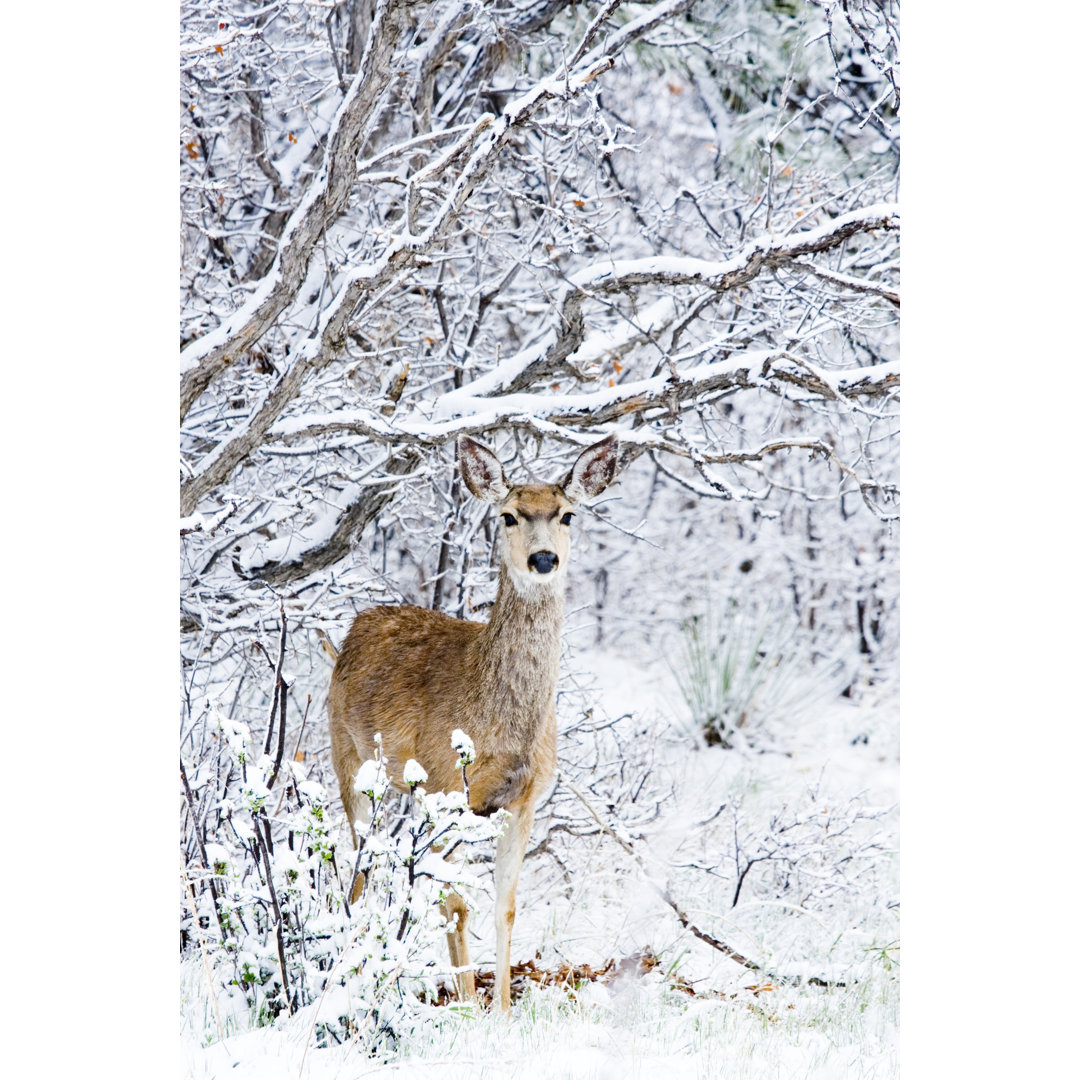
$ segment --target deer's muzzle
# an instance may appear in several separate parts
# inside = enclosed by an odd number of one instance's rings
[[[558,557],[555,553],[547,551],[542,551],[531,553],[527,560],[529,569],[545,575],[558,567]]]

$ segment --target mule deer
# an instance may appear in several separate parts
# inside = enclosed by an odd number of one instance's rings
[[[381,733],[381,753],[392,786],[404,792],[402,769],[411,757],[426,770],[428,791],[464,790],[451,735],[459,727],[474,741],[475,759],[467,771],[469,808],[480,815],[504,808],[511,814],[496,849],[496,975],[494,999],[504,1012],[510,1006],[510,943],[517,883],[538,800],[554,777],[556,766],[556,699],[571,518],[576,505],[601,493],[614,478],[619,447],[613,434],[583,451],[561,483],[511,486],[496,455],[468,436],[458,441],[461,475],[473,496],[498,507],[501,557],[498,592],[487,624],[456,619],[436,611],[407,605],[375,607],[358,613],[340,650],[330,683],[328,710],[333,762],[355,846],[355,821],[369,819],[367,797],[353,790],[353,780],[362,761],[374,757],[375,735]],[[456,892],[445,902],[449,949],[460,997],[475,999],[475,981],[469,963],[466,929],[469,908]]]

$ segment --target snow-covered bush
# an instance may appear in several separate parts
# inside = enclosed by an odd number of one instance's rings
[[[439,907],[448,890],[476,884],[464,863],[446,859],[458,845],[493,840],[502,830],[502,814],[484,818],[471,814],[461,793],[424,793],[422,768],[410,761],[406,771],[413,793],[403,797],[390,790],[381,759],[363,763],[356,784],[372,799],[371,821],[358,830],[358,851],[342,850],[340,824],[327,812],[331,794],[296,761],[280,763],[253,751],[248,727],[214,708],[204,718],[218,751],[183,769],[189,812],[186,824],[189,853],[182,934],[205,954],[214,1000],[243,1026],[267,1024],[282,1014],[310,1009],[315,1030],[335,1039],[350,1033],[369,1045],[395,1038],[416,1017],[415,1002],[437,993],[436,976],[446,974],[445,921]],[[354,904],[349,903],[354,881],[362,874],[365,886]]]

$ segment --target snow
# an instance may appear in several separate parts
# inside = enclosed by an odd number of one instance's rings
[[[353,780],[353,788],[355,792],[376,796],[382,793],[387,784],[385,771],[381,763],[368,759],[361,763]]]
[[[299,559],[307,552],[317,548],[329,540],[338,526],[341,507],[348,506],[358,498],[366,485],[362,483],[349,483],[335,497],[334,503],[305,526],[301,532],[292,533],[264,542],[253,544],[240,555],[238,562],[247,572],[254,566]]]
[[[755,993],[745,988],[758,981],[681,931],[642,876],[617,880],[598,862],[593,889],[576,892],[571,905],[543,887],[544,870],[535,859],[523,868],[514,938],[514,956],[572,957],[575,962],[599,963],[647,944],[695,985],[699,995],[691,999],[670,989],[658,973],[585,986],[572,1003],[562,990],[536,991],[509,1016],[432,1008],[420,1028],[387,1063],[361,1056],[354,1046],[309,1047],[315,1007],[268,1027],[217,1038],[209,1009],[184,1021],[184,1076],[266,1080],[379,1077],[501,1078],[605,1080],[609,1077],[692,1076],[736,1080],[783,1077],[887,1078],[896,1077],[898,1006],[895,975],[865,960],[857,986],[829,991],[780,985]],[[736,793],[770,807],[797,800],[814,786],[829,805],[863,791],[871,805],[890,808],[896,801],[898,778],[897,701],[889,687],[869,688],[858,704],[840,698],[785,733],[785,754],[694,747],[686,737],[675,677],[662,657],[644,658],[592,647],[571,652],[566,665],[596,684],[605,715],[632,714],[634,726],[658,749],[660,769],[676,769],[680,780],[664,825],[642,847],[650,867],[659,867],[696,821]],[[683,894],[686,910],[738,945],[778,925],[783,905],[758,905],[722,916],[714,897]],[[491,964],[490,910],[484,901],[474,910],[474,962]],[[864,931],[849,931],[851,947],[869,955],[882,944]],[[205,1000],[197,963],[189,964],[185,998]],[[786,963],[789,974],[817,975],[814,964]],[[453,738],[455,748],[468,750],[471,740],[459,729]],[[752,948],[763,956],[767,942],[756,940]]]
[[[218,326],[186,347],[180,354],[180,372],[182,376],[197,369],[201,361],[214,350],[227,342],[235,330],[255,315],[263,303],[270,297],[281,281],[280,273],[276,266],[262,279],[241,307],[223,320]]]
[[[411,785],[416,784],[422,784],[426,782],[428,774],[418,762],[410,757],[404,765],[402,777],[404,782]]]
[[[541,359],[557,342],[554,329],[548,331],[537,341],[502,361],[490,371],[475,379],[466,386],[442,395],[438,404],[438,415],[452,416],[461,408],[475,408],[474,399],[503,393],[523,371]],[[576,367],[587,370],[607,355],[617,355],[630,343],[641,337],[654,333],[667,324],[675,314],[676,306],[673,297],[664,297],[641,311],[632,322],[628,320],[614,331],[607,330],[589,335],[567,359]]]
[[[743,269],[757,256],[794,248],[809,249],[849,225],[880,219],[898,222],[900,212],[896,205],[883,203],[869,206],[837,217],[814,229],[796,232],[769,242],[758,240],[743,248],[737,255],[721,262],[689,257],[657,256],[636,259],[614,260],[578,271],[569,278],[572,286],[585,289],[602,285],[609,285],[624,278],[644,278],[672,281],[718,282],[727,275]]]
[[[537,416],[555,416],[597,411],[620,402],[639,397],[659,397],[672,383],[671,375],[665,373],[649,378],[621,383],[588,393],[571,393],[555,395],[527,393],[501,394],[497,400],[497,409],[489,399],[472,399],[464,393],[455,400],[455,411],[476,416],[496,413],[496,418],[522,414]],[[732,375],[741,369],[748,369],[752,377],[768,359],[776,358],[775,350],[759,350],[740,354],[716,363],[699,365],[679,372],[680,382],[702,383]]]
[[[208,108],[235,83],[186,79],[184,98],[220,127],[215,175],[192,155],[184,191],[184,336],[182,388],[213,382],[184,422],[185,741],[194,807],[186,802],[180,1021],[188,1076],[518,1076],[887,1077],[897,1072],[897,707],[895,687],[895,545],[858,502],[857,480],[894,477],[894,412],[879,415],[859,395],[819,409],[783,380],[794,363],[837,391],[898,373],[893,294],[898,207],[884,201],[826,221],[837,208],[892,198],[891,160],[860,165],[872,135],[795,153],[792,180],[757,190],[762,140],[789,120],[784,93],[747,117],[727,105],[689,30],[661,24],[692,0],[622,7],[611,1],[567,14],[505,88],[498,117],[470,88],[496,25],[473,0],[450,0],[407,34],[370,83],[389,90],[383,119],[364,128],[356,111],[362,78],[338,94],[331,22],[272,4],[267,46],[284,46],[264,73],[247,29],[226,59],[261,76],[268,141],[285,193],[257,178],[246,114]],[[461,814],[454,827],[478,842],[416,853],[424,830],[390,833],[375,816],[361,851],[335,867],[331,846],[343,824],[324,715],[328,665],[316,631],[339,638],[356,608],[389,596],[428,603],[432,580],[459,581],[456,611],[481,619],[495,587],[476,505],[455,506],[448,478],[454,436],[509,426],[560,439],[515,441],[517,467],[553,479],[567,439],[587,445],[621,421],[623,441],[644,454],[576,536],[559,704],[561,772],[541,801],[518,895],[512,959],[599,966],[650,950],[658,966],[646,974],[527,992],[506,1018],[460,1006],[429,1008],[409,998],[409,986],[450,972],[436,896],[452,878],[471,903],[472,959],[486,971],[494,964],[493,843],[506,817]],[[743,665],[786,691],[757,696],[755,721],[724,711],[724,747],[709,746],[683,695],[672,642],[711,602],[772,617],[760,597],[784,589],[820,663],[788,684],[779,662]],[[319,549],[371,483],[396,496],[347,558],[278,597],[232,573]],[[272,678],[252,642],[273,640],[279,601],[289,606],[289,716],[287,782],[267,788],[272,761],[261,754]],[[743,16],[718,21],[714,70],[736,72],[750,47],[749,86],[784,77],[794,56]],[[312,147],[340,144],[347,126],[367,159],[342,214],[319,224],[330,187],[327,161],[300,192]],[[279,903],[303,956],[299,1012],[274,1018],[276,950],[266,905]],[[504,227],[540,136],[551,179],[550,234]],[[230,257],[241,272],[258,248],[265,212],[291,209],[274,266],[258,283],[236,285],[209,240],[234,238]],[[207,878],[221,862],[223,889],[248,889],[251,933],[216,926]],[[431,118],[398,108],[418,66],[438,58],[452,45]],[[391,863],[421,884],[406,913],[430,932],[416,951],[406,947]],[[254,836],[248,807],[267,813],[280,840],[273,862],[248,860],[241,841]],[[770,252],[812,260],[820,279],[765,271],[738,296],[718,292],[762,269]],[[418,791],[412,801],[427,820],[466,809],[465,794]],[[411,476],[386,475],[386,446],[427,448]],[[626,48],[632,39],[690,66],[667,78]],[[338,903],[361,854],[372,862],[364,905]],[[224,938],[235,943],[257,983],[232,995]],[[761,963],[752,972],[690,932],[689,921]],[[818,60],[806,83],[816,95],[832,79],[833,57],[824,42]],[[581,314],[584,336],[560,369],[548,361]],[[360,954],[372,961],[373,978],[323,978]],[[201,29],[181,41],[192,70],[215,39]],[[772,453],[796,431],[803,449],[832,448],[803,472],[804,453]],[[721,453],[768,444],[764,462],[720,465]],[[828,682],[833,634],[843,635],[845,682]],[[369,761],[356,785],[381,796],[386,770]],[[379,1027],[401,999],[394,1043],[371,1048]],[[791,144],[826,133],[793,110]],[[455,565],[433,579],[440,534],[451,540]],[[412,363],[407,391],[389,408],[387,382]],[[460,728],[453,744],[467,763],[475,747]],[[244,210],[252,175],[266,205]],[[848,981],[832,990],[805,984],[808,975]],[[403,778],[422,785],[425,770],[409,760]],[[604,139],[613,177],[595,169]],[[860,226],[880,233],[836,246]],[[459,12],[474,26],[454,45]],[[725,573],[746,584],[736,603]],[[240,358],[257,337],[265,356]],[[580,35],[595,14],[596,40]]]
[[[234,1038],[210,1048],[202,1057],[189,1056],[186,1075],[193,1078],[230,1077],[234,1080],[275,1080],[302,1076],[307,1080],[360,1080],[367,1077],[392,1077],[410,1080],[501,1080],[512,1075],[517,1080],[556,1080],[567,1076],[580,1080],[619,1080],[660,1076],[725,1080],[810,1076],[823,1080],[848,1080],[852,1077],[885,1077],[896,1050],[889,1047],[868,1059],[857,1045],[834,1047],[825,1033],[812,1030],[799,1031],[797,1043],[777,1044],[760,1016],[733,1032],[716,1014],[722,1010],[715,1004],[694,1009],[679,1026],[629,1040],[617,1014],[633,1018],[641,1003],[604,1002],[598,993],[590,1004],[595,1019],[565,1025],[557,1042],[539,1043],[513,1021],[498,1044],[491,1032],[485,1045],[478,1037],[466,1038],[463,1054],[449,1057],[406,1059],[387,1067],[350,1056],[347,1050],[309,1051],[305,1060],[299,1037],[280,1034],[261,1039],[256,1034]],[[744,1027],[765,1028],[760,1039],[752,1041]],[[686,1051],[698,1047],[711,1037],[711,1045],[704,1055]],[[608,1028],[600,1019],[609,1017],[617,1021]]]
[[[675,383],[670,374],[665,373],[647,378],[620,383],[591,392],[558,394],[534,393],[502,394],[495,399],[474,396],[475,384],[442,398],[435,409],[437,417],[452,412],[457,417],[443,420],[402,420],[392,426],[371,409],[340,410],[324,414],[309,413],[279,421],[270,429],[275,436],[293,438],[344,430],[381,435],[412,435],[425,440],[441,441],[482,428],[494,428],[507,419],[526,414],[535,420],[595,411],[640,398],[662,400],[662,394]],[[679,372],[679,385],[696,384],[699,393],[745,369],[751,380],[759,375],[763,365],[781,355],[775,350],[753,350],[719,361],[686,368]]]
[[[466,765],[475,760],[475,748],[472,740],[462,729],[458,728],[453,730],[451,737],[451,746],[457,752],[462,764]]]

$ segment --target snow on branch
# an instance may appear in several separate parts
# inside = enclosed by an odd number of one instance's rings
[[[380,444],[438,446],[452,441],[462,434],[478,435],[498,427],[520,428],[542,434],[569,429],[598,427],[631,415],[646,415],[653,410],[669,411],[695,405],[717,392],[767,385],[770,378],[798,384],[833,398],[840,395],[854,396],[893,388],[898,378],[896,365],[885,365],[842,372],[825,373],[809,368],[783,349],[743,353],[718,361],[582,393],[510,393],[495,397],[448,394],[438,403],[435,418],[389,420],[373,409],[340,410],[320,416],[310,413],[278,421],[267,434],[288,445],[346,432]],[[441,406],[453,396],[453,413]],[[785,360],[793,366],[780,366]]]
[[[564,301],[562,331],[549,330],[536,342],[503,361],[459,390],[444,395],[438,406],[440,414],[451,415],[474,399],[519,391],[555,372],[571,362],[582,367],[606,355],[618,355],[669,325],[677,312],[673,298],[666,297],[643,310],[617,330],[598,332],[585,338],[579,303],[570,312]],[[575,291],[568,298],[569,305],[583,294]]]
[[[242,307],[216,327],[181,352],[181,420],[208,385],[266,332],[281,312],[293,300],[307,273],[309,262],[319,236],[346,207],[356,177],[356,147],[394,73],[390,60],[407,24],[404,9],[415,5],[415,0],[380,0],[361,66],[332,122],[323,168],[286,224],[272,268]]]
[[[772,240],[761,238],[748,245],[729,260],[718,262],[693,258],[657,256],[643,259],[621,260],[580,271],[570,278],[571,285],[579,289],[605,292],[620,291],[631,285],[650,284],[699,284],[718,291],[727,291],[751,280],[764,268],[772,268],[805,256],[833,248],[857,233],[880,229],[897,229],[900,221],[899,207],[888,204],[876,204],[841,216],[815,229]]]
[[[754,385],[771,362],[784,355],[779,351],[773,350],[741,355],[685,370],[676,377],[666,374],[622,383],[593,392],[566,394],[523,393],[507,394],[496,398],[459,396],[454,399],[457,418],[390,421],[369,409],[339,411],[324,417],[305,416],[287,419],[276,424],[269,434],[287,443],[347,431],[377,442],[393,442],[441,445],[463,434],[478,433],[506,423],[545,419],[559,426],[595,426],[656,407],[665,409],[694,400],[714,391]]]
[[[224,480],[263,440],[267,430],[297,393],[309,371],[325,367],[345,347],[345,328],[360,302],[428,262],[428,255],[456,224],[470,195],[490,174],[509,139],[547,100],[571,98],[615,63],[617,53],[664,20],[690,7],[693,0],[669,0],[622,28],[601,50],[594,50],[569,73],[549,76],[508,103],[497,118],[485,113],[441,159],[438,173],[444,173],[465,148],[473,148],[441,205],[418,235],[407,229],[390,237],[379,258],[353,269],[321,317],[317,334],[306,340],[292,366],[240,429],[212,450],[181,488],[181,514],[192,514],[200,498]],[[286,227],[273,268],[240,311],[182,353],[181,418],[211,381],[268,329],[301,288],[318,235],[345,209],[356,172],[354,147],[385,84],[385,71],[404,26],[398,8],[387,0],[381,8],[385,30],[374,26],[364,62],[334,122],[324,174],[314,183]]]
[[[871,294],[879,296],[900,308],[900,290],[890,288],[865,278],[845,274],[821,267],[809,261],[793,260],[790,264],[790,268],[812,274],[821,280],[851,291]]]
[[[357,176],[355,148],[395,70],[391,58],[406,28],[404,8],[415,5],[415,0],[381,0],[361,67],[333,122],[323,169],[286,225],[273,267],[246,303],[212,331],[181,352],[181,420],[208,385],[243,352],[257,342],[296,295],[305,278],[317,239],[345,209]],[[406,265],[421,266],[422,256],[449,232],[476,186],[486,178],[513,131],[528,121],[542,103],[553,98],[569,99],[613,65],[618,54],[660,23],[690,8],[695,0],[667,0],[625,26],[600,49],[594,50],[569,73],[551,75],[508,103],[497,118],[485,113],[440,161],[439,176],[482,131],[488,136],[471,154],[434,218],[418,236],[407,232],[392,237],[378,260],[355,271],[334,304],[338,317],[326,321],[322,338],[334,340],[362,297],[375,290]]]
[[[839,217],[815,229],[776,239],[758,238],[729,259],[720,262],[689,257],[656,256],[647,258],[615,261],[584,268],[570,276],[557,324],[562,328],[560,332],[550,331],[541,342],[511,357],[467,386],[446,395],[440,404],[440,412],[451,415],[460,408],[467,409],[470,399],[521,389],[538,379],[554,374],[579,347],[585,337],[581,309],[584,298],[625,291],[640,285],[701,286],[720,293],[748,284],[764,269],[794,264],[816,271],[811,265],[801,262],[806,256],[835,248],[858,233],[899,228],[900,210],[892,204],[875,204]],[[872,283],[846,275],[822,272],[832,283],[844,285],[857,291],[877,293],[898,304],[898,295]]]

